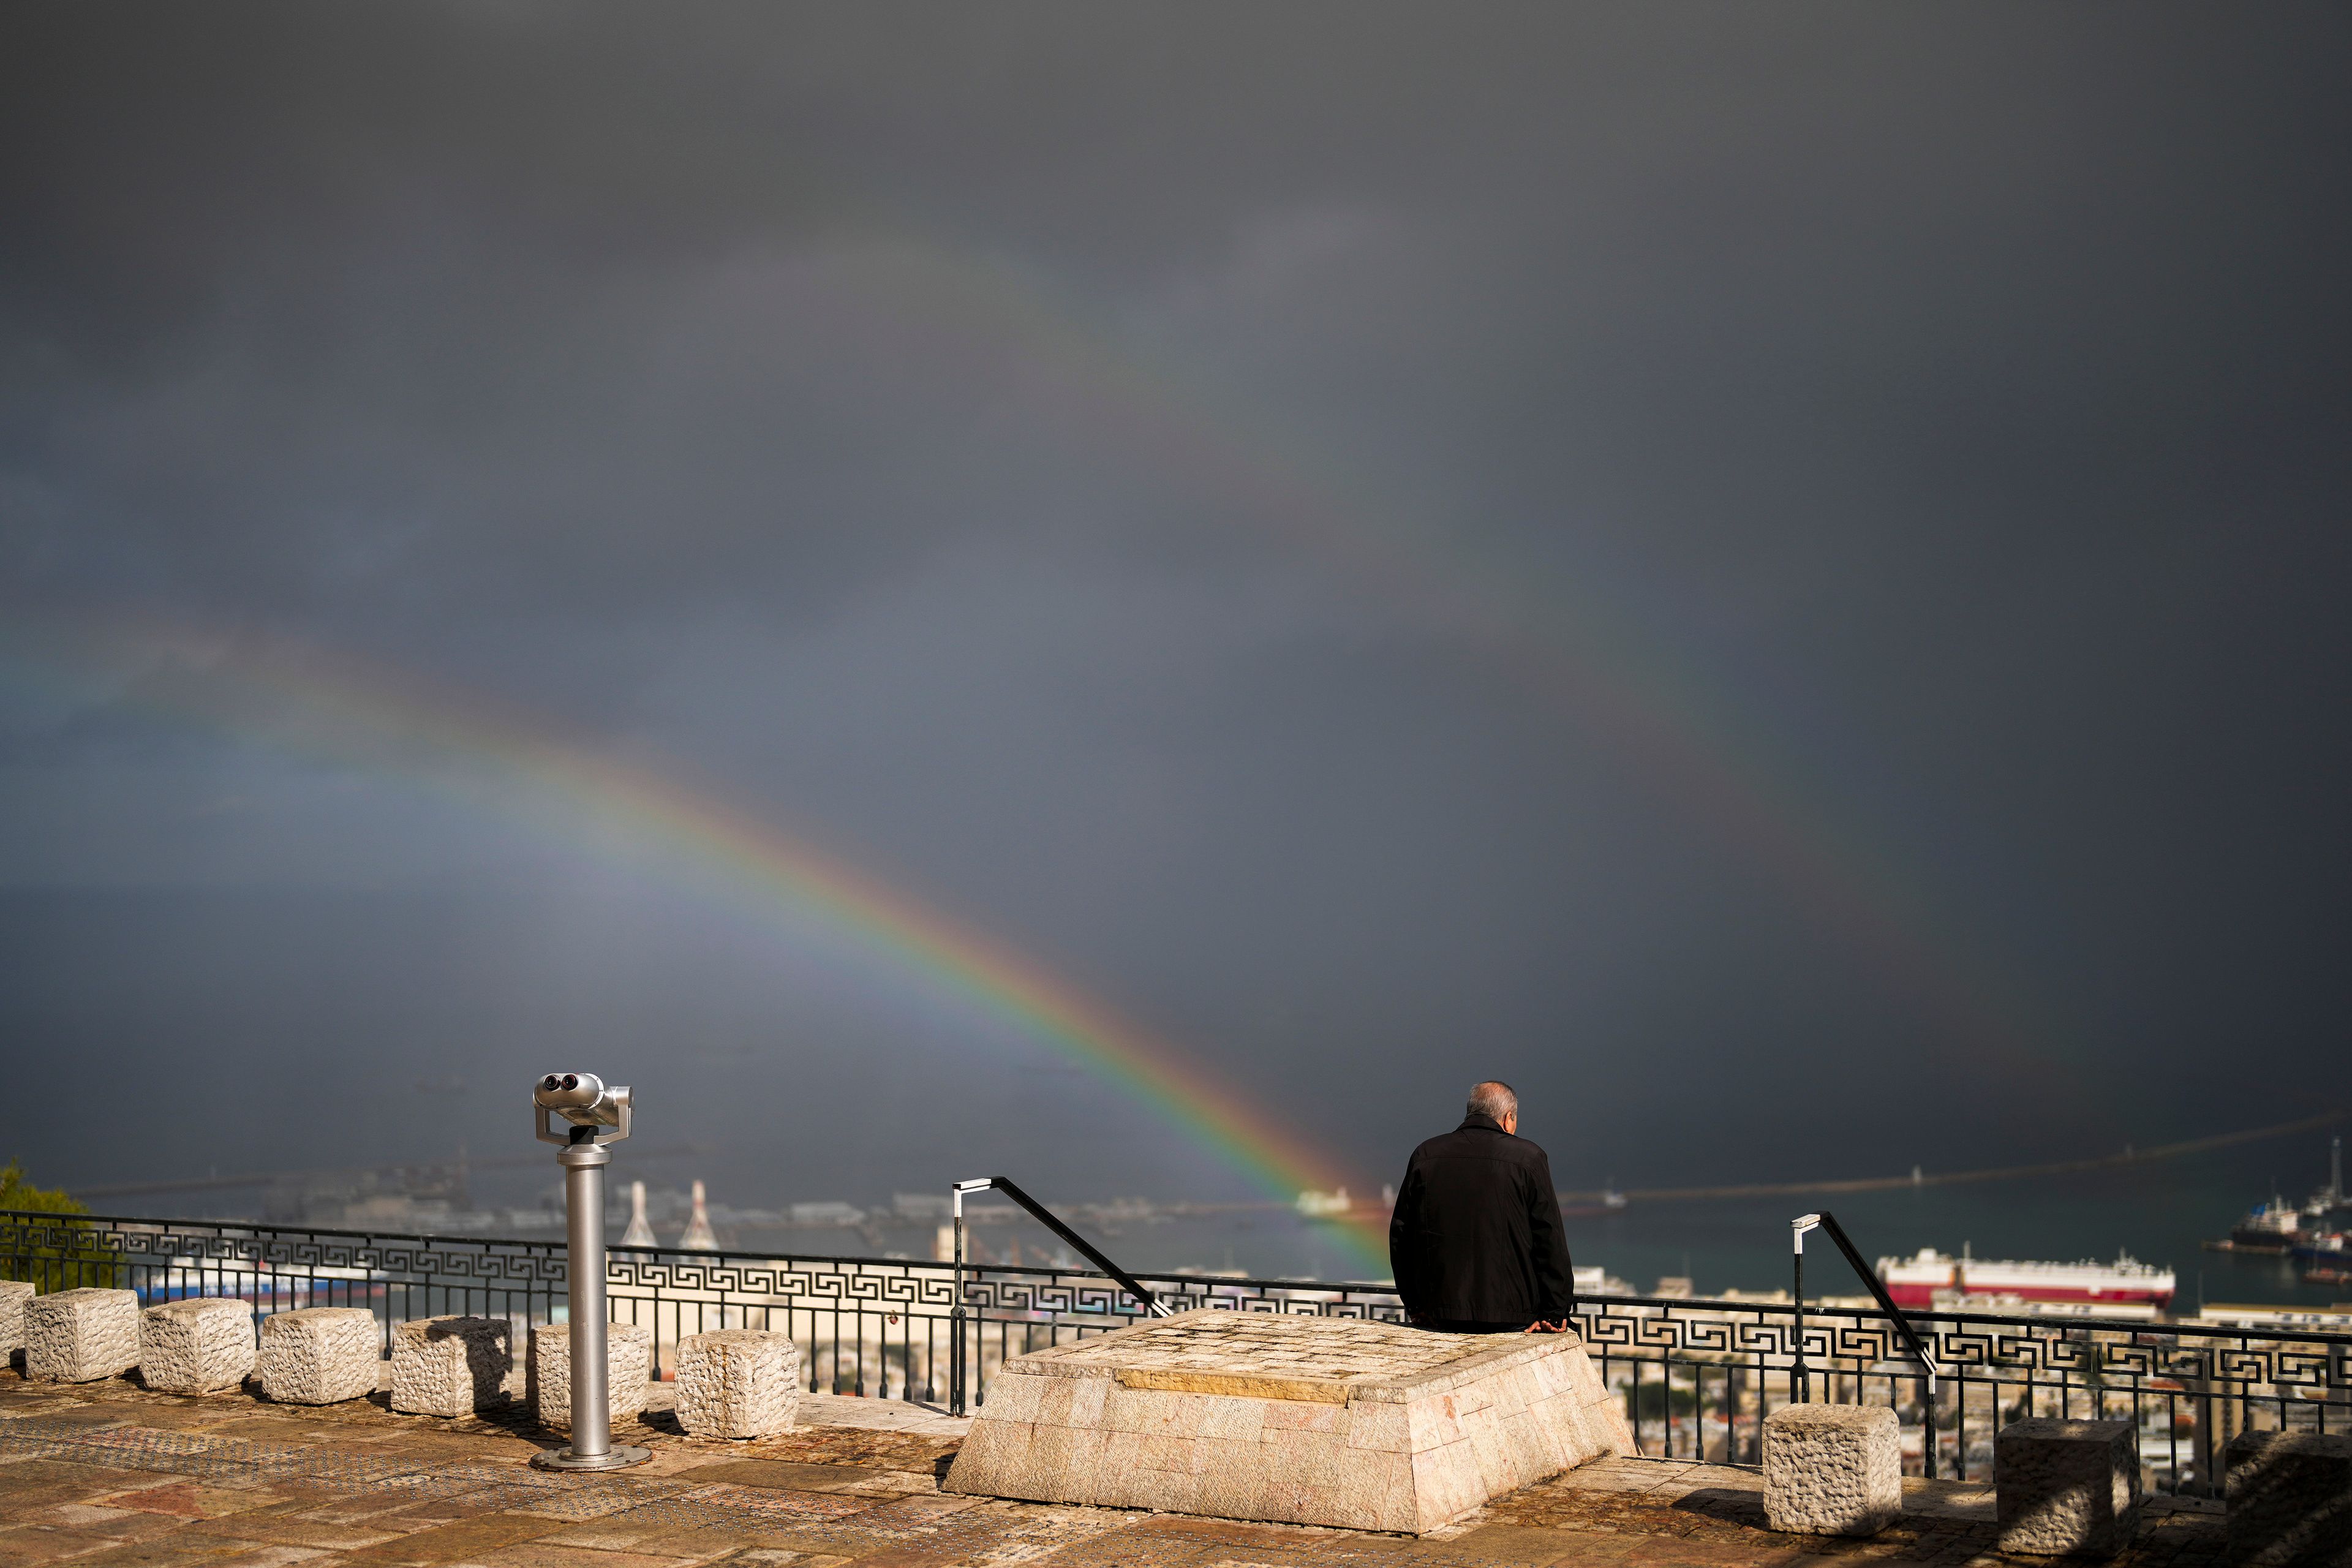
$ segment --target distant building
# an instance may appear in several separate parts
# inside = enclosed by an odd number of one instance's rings
[[[2195,1319],[2196,1322],[2246,1329],[2270,1329],[2333,1332],[2352,1331],[2352,1304],[2338,1304],[2328,1309],[2257,1304],[2210,1303],[2200,1308]]]
[[[1634,1292],[1630,1283],[1623,1279],[1608,1274],[1602,1267],[1580,1268],[1572,1268],[1574,1293],[1580,1298],[1606,1296],[1633,1296]]]

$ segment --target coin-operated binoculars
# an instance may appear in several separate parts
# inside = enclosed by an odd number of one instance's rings
[[[652,1457],[648,1448],[612,1446],[608,1382],[604,1175],[611,1158],[604,1146],[630,1135],[632,1092],[626,1086],[606,1087],[594,1074],[546,1074],[534,1087],[534,1132],[541,1141],[563,1145],[558,1159],[565,1173],[568,1236],[571,1445],[540,1452],[532,1463],[558,1470],[602,1470],[643,1463]],[[570,1125],[560,1130],[551,1119],[558,1117]]]

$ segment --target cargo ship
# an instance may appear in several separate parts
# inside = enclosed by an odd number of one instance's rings
[[[2291,1249],[2293,1258],[2306,1263],[2327,1265],[2352,1264],[2352,1230],[2315,1231],[2302,1234]]]
[[[2342,1175],[2341,1138],[2332,1140],[2329,1184],[2299,1205],[2275,1194],[2266,1203],[2259,1204],[2234,1226],[2226,1240],[2203,1244],[2210,1250],[2274,1256],[2289,1256],[2306,1260],[2332,1261],[2343,1255],[2352,1226],[2352,1203],[2347,1203]]]
[[[1938,1305],[1937,1298],[1988,1298],[2026,1302],[2054,1302],[2168,1307],[2176,1289],[2175,1273],[2120,1255],[2114,1263],[1978,1260],[1964,1254],[1958,1258],[1927,1247],[1909,1258],[1882,1258],[1876,1269],[1896,1306],[1927,1309]]]
[[[2305,1215],[2301,1207],[2275,1197],[2271,1202],[2259,1205],[2233,1226],[2227,1240],[2227,1250],[2259,1254],[2282,1255],[2290,1251],[2303,1233]]]

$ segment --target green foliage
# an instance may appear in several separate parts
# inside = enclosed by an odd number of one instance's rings
[[[39,1188],[26,1178],[19,1162],[12,1159],[5,1167],[0,1167],[0,1211],[26,1211],[60,1214],[88,1214],[88,1207],[62,1190]]]
[[[64,1216],[86,1215],[89,1207],[62,1190],[39,1188],[27,1179],[18,1161],[13,1159],[0,1170],[0,1279],[33,1281],[44,1292],[84,1287],[114,1288],[121,1273],[121,1265],[103,1248],[76,1245],[68,1233],[94,1228],[86,1223],[66,1218],[47,1220],[25,1217],[28,1215]]]
[[[1698,1397],[1696,1389],[1662,1382],[1643,1382],[1628,1394],[1629,1418],[1655,1423],[1671,1415],[1686,1416],[1698,1411]]]

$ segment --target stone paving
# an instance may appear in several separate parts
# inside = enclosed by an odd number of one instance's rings
[[[0,1370],[0,1568],[72,1563],[79,1568],[691,1568],[724,1563],[748,1568],[913,1568],[1029,1563],[1049,1568],[1525,1568],[1586,1563],[1679,1568],[1791,1563],[1814,1556],[1979,1564],[2049,1562],[1995,1555],[1992,1498],[1987,1489],[1907,1481],[1904,1517],[1873,1540],[1796,1539],[1764,1530],[1760,1476],[1752,1468],[1608,1458],[1512,1494],[1432,1537],[1412,1537],[955,1497],[938,1487],[969,1423],[902,1403],[803,1395],[800,1427],[779,1436],[740,1441],[688,1437],[657,1394],[641,1417],[616,1426],[615,1440],[655,1449],[650,1465],[599,1477],[530,1470],[530,1455],[557,1441],[515,1407],[453,1419],[393,1415],[383,1394],[317,1408],[268,1405],[245,1391],[186,1396],[151,1394],[128,1378],[79,1385],[36,1384]],[[2224,1538],[2217,1510],[2157,1504],[2120,1563],[2130,1568],[2221,1562]]]

